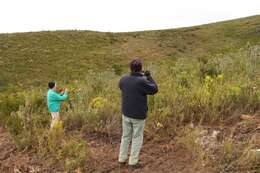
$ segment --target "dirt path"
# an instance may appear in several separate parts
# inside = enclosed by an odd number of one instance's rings
[[[205,170],[194,170],[194,165],[190,165],[193,159],[185,150],[177,147],[174,140],[170,139],[162,141],[153,141],[146,139],[143,146],[140,157],[140,162],[143,167],[135,170],[131,172],[138,173],[184,173],[205,173],[210,172]],[[86,138],[89,142],[94,154],[94,160],[98,160],[95,164],[95,169],[89,170],[90,172],[113,173],[126,173],[130,172],[126,166],[123,168],[119,168],[117,161],[120,142],[119,136],[116,136],[111,139],[106,139],[106,137],[94,136],[86,136]]]
[[[175,139],[168,139],[156,141],[145,136],[145,140],[140,157],[140,163],[144,166],[131,172],[136,173],[216,173],[208,168],[199,168],[195,169],[196,167],[194,160],[189,152],[188,152],[179,145],[176,145]],[[55,165],[51,168],[44,164],[45,162],[37,157],[37,154],[23,151],[18,151],[8,133],[0,126],[0,173],[54,173],[65,173],[60,169],[61,165]],[[120,134],[109,136],[105,134],[90,133],[92,134],[87,134],[83,137],[87,142],[92,152],[92,158],[86,162],[86,172],[103,173],[128,173],[130,172],[127,167],[119,168],[118,161],[118,154],[120,143]],[[236,126],[235,134],[238,133],[236,136],[243,139],[247,137],[259,134],[253,130],[256,129],[257,125],[251,127],[247,124],[246,124]],[[248,132],[253,132],[250,136]]]
[[[1,125],[0,127],[0,152],[1,150],[0,155],[0,172],[9,172],[10,170],[9,171],[10,164],[6,162],[7,159],[11,157],[12,152],[16,151],[15,150],[15,148],[12,143],[8,135],[9,134],[5,132],[3,127]]]
[[[5,132],[3,127],[1,125],[0,128],[0,160],[0,172],[10,172],[11,170],[9,168],[11,163],[7,161],[11,156],[12,154],[15,150],[15,148],[10,139],[8,133]]]
[[[30,153],[23,151],[18,151],[15,145],[10,136],[4,129],[1,125],[0,128],[0,172],[3,173],[23,173],[28,172],[32,173],[39,172],[41,166],[38,157],[32,154],[34,153]]]
[[[140,157],[140,161],[143,166],[143,168],[131,172],[138,173],[153,173],[151,172],[159,173],[166,172],[173,173],[202,173],[207,171],[197,170],[193,170],[193,166],[188,164],[193,160],[184,150],[180,149],[177,150],[174,143],[174,140],[170,140],[157,142],[146,139]],[[108,137],[104,135],[96,134],[92,134],[90,135],[86,135],[85,139],[86,139],[93,153],[93,157],[90,161],[86,163],[86,172],[109,173],[125,173],[130,172],[127,167],[120,169],[117,163],[119,146],[120,144],[120,139],[119,135]],[[30,153],[17,150],[15,146],[8,133],[0,126],[0,172],[7,173],[29,173],[43,172],[45,173],[54,171],[53,169],[49,169],[44,166],[34,153]]]

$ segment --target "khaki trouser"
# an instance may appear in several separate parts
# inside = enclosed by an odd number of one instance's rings
[[[52,119],[50,128],[54,128],[52,127],[56,126],[60,119],[59,114],[59,112],[51,112],[51,115]]]
[[[143,143],[143,134],[144,130],[145,120],[135,119],[127,117],[123,115],[122,118],[122,124],[123,132],[121,140],[120,150],[119,157],[119,162],[126,162],[127,159],[128,149],[130,141],[131,140],[132,142],[130,155],[128,164],[130,165],[134,165],[138,163],[139,158],[139,154]]]

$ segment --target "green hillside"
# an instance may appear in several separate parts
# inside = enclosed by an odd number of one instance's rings
[[[252,45],[260,43],[260,15],[256,16],[229,21],[199,26],[185,28],[164,30],[138,32],[124,33],[107,33],[87,31],[53,31],[24,33],[0,34],[0,84],[2,89],[13,84],[26,87],[29,84],[37,86],[47,82],[48,80],[52,79],[65,81],[69,79],[82,79],[88,73],[88,69],[103,70],[122,65],[126,66],[128,62],[132,57],[137,56],[150,61],[155,61],[165,59],[174,59],[178,57],[196,58],[229,51],[245,46],[248,42]]]
[[[126,168],[119,167],[117,161],[121,135],[121,100],[118,82],[123,74],[129,71],[127,67],[130,59],[136,56],[144,59],[145,70],[150,70],[153,77],[157,83],[159,90],[157,94],[148,98],[148,104],[149,110],[145,125],[144,145],[141,154],[141,163],[145,166],[135,171],[144,173],[157,172],[213,173],[218,172],[234,172],[238,173],[253,172],[260,172],[260,160],[257,154],[260,144],[259,136],[260,118],[260,15],[241,19],[200,26],[179,29],[124,33],[106,33],[87,31],[62,31],[2,34],[0,36],[0,172],[87,172],[128,172]],[[50,130],[51,116],[47,109],[46,96],[47,82],[51,80],[58,81],[58,91],[65,88],[69,89],[69,97],[61,106],[61,119],[54,128]]]

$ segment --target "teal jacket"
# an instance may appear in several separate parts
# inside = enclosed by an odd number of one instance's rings
[[[66,92],[62,95],[58,93],[51,89],[49,89],[47,93],[47,100],[48,108],[49,112],[59,112],[60,110],[60,106],[61,102],[67,99],[68,95],[68,93]]]

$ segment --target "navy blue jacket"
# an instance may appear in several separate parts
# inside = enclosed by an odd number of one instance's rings
[[[147,116],[148,107],[147,104],[147,95],[153,95],[158,92],[158,88],[156,83],[151,76],[146,77],[142,74],[144,73],[131,73],[131,75],[126,75],[122,77],[119,83],[119,87],[121,91],[122,95],[122,111],[123,115],[131,118],[140,119],[145,119]]]

